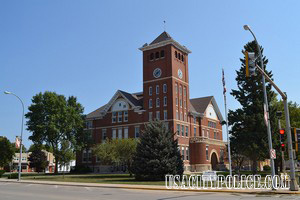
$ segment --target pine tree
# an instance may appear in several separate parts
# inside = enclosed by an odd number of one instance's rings
[[[256,173],[257,169],[257,161],[267,159],[269,158],[268,140],[267,129],[264,118],[264,101],[262,80],[262,76],[259,72],[254,76],[246,77],[245,68],[245,59],[240,59],[241,63],[241,67],[239,71],[236,71],[237,75],[236,79],[238,87],[238,90],[232,90],[231,94],[240,104],[242,106],[234,111],[230,110],[228,116],[229,124],[232,125],[230,143],[239,153],[249,158],[253,163],[253,173]],[[273,132],[277,131],[275,108],[272,104],[272,102],[276,102],[276,94],[271,90],[271,86],[268,82],[266,86],[269,105],[269,110],[271,125]],[[251,52],[255,52],[255,55],[258,56],[258,51],[256,43],[253,41],[248,43],[244,46],[244,50]],[[273,139],[275,143],[273,143],[273,148],[278,147],[278,134],[273,134]],[[265,56],[263,58],[264,69],[266,70],[266,66],[268,61]],[[272,72],[265,71],[272,78]],[[256,63],[260,66],[259,62]]]
[[[137,151],[134,160],[133,165],[133,169],[135,176],[137,180],[164,180],[166,174],[179,175],[183,175],[183,162],[178,148],[178,144],[177,140],[174,140],[174,134],[165,126],[164,122],[155,120],[145,125],[145,130],[141,133],[140,141],[137,146]]]

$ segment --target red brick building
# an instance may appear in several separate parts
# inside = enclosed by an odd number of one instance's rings
[[[87,115],[87,128],[92,131],[94,140],[99,144],[106,139],[123,138],[138,138],[145,123],[156,118],[165,121],[169,128],[178,134],[174,137],[178,138],[179,147],[185,166],[185,170],[192,171],[214,170],[218,169],[224,160],[225,144],[222,140],[222,130],[221,123],[223,119],[216,102],[213,96],[193,99],[190,99],[188,64],[188,54],[192,52],[177,42],[168,34],[168,33],[164,32],[152,42],[144,45],[140,49],[143,53],[143,92],[135,93],[129,93],[119,90],[115,94],[108,103]],[[77,155],[77,164],[86,164],[92,167],[96,172],[100,170],[101,164],[97,158],[92,155],[91,151],[85,151]]]

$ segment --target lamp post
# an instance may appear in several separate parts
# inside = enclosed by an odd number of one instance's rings
[[[264,112],[266,112],[267,122],[268,143],[269,147],[269,151],[271,162],[271,169],[272,179],[275,175],[275,170],[274,163],[274,159],[271,158],[271,150],[273,149],[272,146],[272,145],[271,126],[269,116],[269,111],[268,104],[266,87],[265,82],[265,77],[266,76],[262,75],[262,79],[264,98]],[[244,29],[250,31],[250,32],[254,38],[255,42],[257,46],[259,56],[260,66],[263,71],[264,69],[264,67],[262,55],[260,47],[255,35],[254,34],[250,27],[247,25],[243,25]]]
[[[21,165],[22,161],[22,141],[23,129],[24,113],[24,104],[20,97],[19,97],[15,94],[11,92],[7,91],[5,91],[4,94],[10,94],[16,97],[21,102],[23,111],[22,112],[22,121],[21,128],[20,143],[20,149],[19,164],[18,177],[18,181],[22,180],[21,179],[21,173],[22,169]]]

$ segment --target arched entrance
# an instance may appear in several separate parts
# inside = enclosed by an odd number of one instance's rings
[[[215,152],[214,151],[211,155],[211,164],[212,170],[215,170],[213,171],[217,170],[218,161],[217,156]]]

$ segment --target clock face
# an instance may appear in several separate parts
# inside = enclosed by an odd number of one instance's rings
[[[159,78],[160,77],[162,73],[160,68],[156,68],[153,72],[153,75],[155,78]]]
[[[182,71],[179,69],[178,72],[178,76],[181,80],[183,76],[183,75]]]

